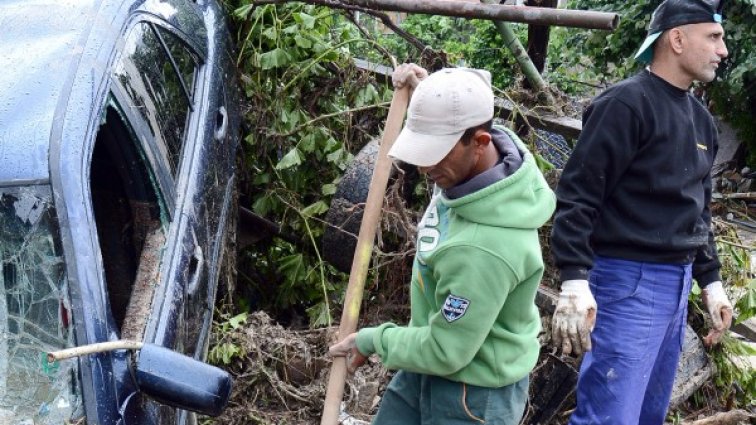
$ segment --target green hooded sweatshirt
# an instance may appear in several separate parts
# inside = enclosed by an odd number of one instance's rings
[[[411,283],[411,319],[408,326],[400,327],[390,323],[360,330],[357,337],[357,350],[366,355],[377,353],[387,368],[438,376],[451,380],[484,387],[502,387],[516,382],[528,375],[536,363],[539,352],[540,317],[534,299],[544,268],[537,229],[549,219],[555,209],[555,197],[542,176],[532,155],[513,133],[507,131],[523,158],[522,164],[514,173],[483,188],[455,199],[450,199],[441,191],[433,197],[418,228],[417,248]]]

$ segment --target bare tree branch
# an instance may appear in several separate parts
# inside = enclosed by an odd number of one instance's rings
[[[471,18],[554,26],[561,26],[614,31],[619,23],[619,15],[615,13],[564,9],[557,9],[523,6],[510,6],[499,4],[491,4],[456,1],[398,0],[351,0],[347,1],[331,0],[301,0],[307,3],[324,5],[335,8],[354,10],[361,8],[372,10],[390,11]],[[252,3],[256,5],[285,3],[285,0],[260,0]]]
[[[355,16],[353,11],[346,11],[346,15],[362,34],[365,38],[371,40],[375,41],[374,37],[359,23]],[[397,65],[396,60],[384,47],[382,47],[379,43],[374,43],[373,46],[381,52],[391,64],[395,69]]]

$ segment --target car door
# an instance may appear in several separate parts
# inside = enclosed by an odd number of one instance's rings
[[[151,20],[139,24],[138,32],[144,45],[156,45],[149,60],[135,58],[133,68],[138,69],[155,110],[155,117],[148,119],[156,129],[153,147],[156,157],[165,159],[168,175],[166,179],[174,196],[171,208],[175,221],[167,249],[173,253],[164,270],[165,290],[161,295],[161,306],[148,325],[148,338],[156,343],[197,358],[203,358],[204,344],[207,340],[214,299],[214,284],[217,273],[218,243],[223,216],[228,213],[225,200],[231,169],[228,165],[228,153],[225,145],[228,122],[221,82],[214,67],[206,63],[188,39],[179,31],[163,22]]]
[[[189,49],[184,57],[175,58],[170,54],[171,26],[150,15],[138,15],[126,31],[122,48],[113,66],[109,96],[104,108],[91,162],[90,181],[93,207],[111,314],[121,338],[150,342],[183,352],[187,341],[182,332],[182,323],[188,308],[186,290],[206,279],[202,240],[195,227],[198,221],[185,212],[186,194],[180,190],[189,178],[196,146],[187,135],[195,131],[197,102],[194,96],[195,81],[201,59]],[[118,401],[129,421],[137,423],[172,422],[176,411],[153,403],[142,403],[138,397],[126,399],[130,391],[127,384]]]

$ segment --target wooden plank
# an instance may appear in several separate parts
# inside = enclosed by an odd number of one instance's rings
[[[353,62],[355,66],[359,69],[371,72],[383,77],[385,79],[389,79],[393,71],[393,68],[381,64],[358,58],[353,58]]]
[[[530,401],[531,413],[526,422],[529,425],[552,424],[555,416],[565,408],[575,390],[578,378],[577,363],[576,359],[571,362],[548,353],[544,346],[539,358],[538,365],[531,375],[530,394]]]
[[[753,317],[743,322],[733,325],[731,329],[734,332],[753,342],[756,342],[756,322]]]
[[[522,115],[531,126],[564,136],[571,139],[577,139],[582,131],[582,121],[569,117],[563,117],[551,115],[535,113],[523,107],[515,107],[510,101],[499,98],[495,98],[495,106],[498,116],[509,121],[515,115]]]

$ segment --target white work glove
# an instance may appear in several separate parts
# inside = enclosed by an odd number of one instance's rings
[[[712,321],[712,328],[704,339],[704,343],[708,346],[718,343],[731,324],[733,313],[733,308],[723,288],[721,281],[715,281],[706,286],[702,292],[703,301],[710,316]]]
[[[419,82],[428,76],[427,70],[413,63],[403,63],[395,68],[392,74],[392,83],[395,89],[400,89],[408,85],[413,89],[419,84]]]
[[[558,302],[552,320],[552,341],[555,347],[561,346],[563,354],[573,354],[578,355],[591,350],[591,340],[590,336],[595,324],[597,308],[596,302],[592,294],[587,280],[567,280],[562,283]]]

